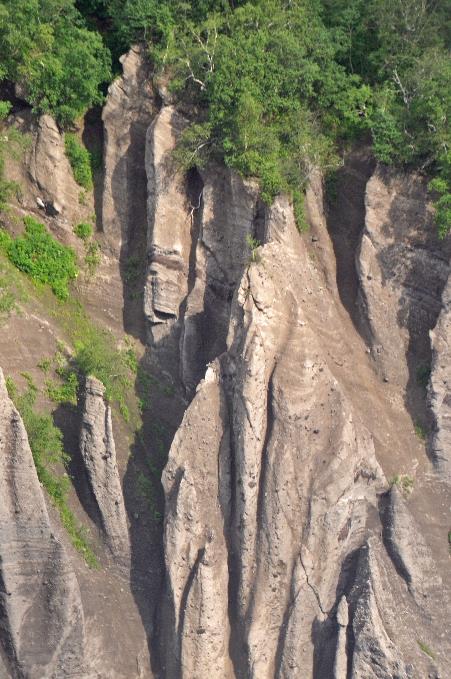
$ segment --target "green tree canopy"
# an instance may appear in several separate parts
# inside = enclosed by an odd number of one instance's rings
[[[29,102],[37,112],[51,112],[62,125],[70,123],[85,112],[87,108],[102,101],[100,85],[110,79],[110,56],[99,34],[87,29],[80,14],[75,8],[72,0],[0,0],[0,78],[6,78],[19,84]]]

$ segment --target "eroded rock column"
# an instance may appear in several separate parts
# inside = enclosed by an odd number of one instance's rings
[[[3,661],[10,674],[6,676],[34,679],[46,677],[53,679],[86,679],[90,674],[84,660],[84,619],[78,583],[64,548],[53,533],[23,423],[7,394],[3,374],[0,369],[0,632]]]
[[[127,523],[127,518],[119,473],[117,468],[116,453],[112,424],[111,408],[106,402],[104,397],[105,389],[102,383],[95,378],[89,376],[86,380],[85,393],[85,400],[80,433],[80,449],[91,491],[97,507],[102,529],[107,544],[116,561],[127,568],[130,564],[130,544]]]

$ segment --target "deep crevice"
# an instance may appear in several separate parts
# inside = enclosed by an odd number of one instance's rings
[[[333,195],[326,190],[325,200],[327,225],[334,251],[336,263],[336,283],[341,302],[348,313],[355,327],[364,340],[368,341],[369,334],[366,321],[359,308],[359,284],[356,261],[362,235],[365,225],[365,195],[366,185],[375,168],[375,160],[366,149],[358,152],[354,151],[349,154],[343,165],[336,173],[336,181],[334,187]]]

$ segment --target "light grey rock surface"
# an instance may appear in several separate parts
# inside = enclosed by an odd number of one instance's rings
[[[417,379],[417,371],[430,362],[429,330],[435,326],[441,307],[441,295],[449,274],[450,244],[439,240],[437,236],[434,215],[424,179],[411,174],[400,174],[378,167],[367,183],[365,199],[365,225],[357,258],[360,289],[360,303],[370,331],[370,343],[373,356],[383,376],[402,386],[414,386]]]
[[[267,211],[261,229],[267,242],[248,261],[232,301],[226,350],[210,363],[174,439],[163,476],[166,503],[164,541],[166,568],[166,588],[162,610],[166,678],[201,677],[204,672],[226,678],[281,679],[320,677],[384,679],[420,676],[438,668],[422,651],[414,634],[425,627],[440,645],[440,625],[432,613],[440,598],[440,581],[430,550],[397,487],[386,496],[387,482],[375,455],[375,440],[380,437],[374,421],[377,416],[356,394],[353,365],[341,371],[347,352],[346,322],[340,313],[330,271],[320,277],[319,266],[296,231],[290,204],[281,198]],[[317,186],[309,193],[310,212],[321,230],[321,188]],[[321,256],[330,257],[330,246],[322,233]],[[386,507],[380,518],[381,493]],[[443,598],[443,616],[450,616]],[[379,453],[386,454],[378,439]],[[398,609],[404,612],[398,623]]]
[[[411,514],[399,488],[394,483],[389,493],[384,526],[385,530],[385,539],[388,551],[398,571],[406,581],[409,589],[415,597],[427,596],[429,590],[440,587],[442,583],[436,572],[436,568],[429,549]]]
[[[6,670],[1,679],[85,679],[90,676],[85,661],[84,619],[78,583],[65,549],[56,537],[52,529],[23,423],[7,394],[3,374],[0,369],[0,610],[0,669]]]
[[[132,47],[128,53],[121,57],[123,75],[115,80],[109,87],[107,100],[102,113],[102,118],[104,125],[104,184],[102,196],[102,220],[103,230],[116,254],[126,251],[131,239],[145,233],[146,225],[145,205],[146,201],[145,148],[146,131],[154,115],[155,106],[150,74],[150,66],[146,58],[144,47]]]
[[[251,678],[309,676],[313,669],[311,627],[315,618],[324,622],[335,601],[339,564],[363,539],[368,514],[375,510],[376,490],[384,485],[383,475],[375,459],[373,443],[318,350],[308,322],[295,298],[301,293],[300,270],[288,283],[286,274],[300,269],[306,258],[288,204],[280,201],[271,211],[267,224],[273,240],[261,250],[262,262],[251,265],[244,273],[233,308],[227,352],[209,367],[172,446],[163,479],[166,496],[165,547],[168,581],[165,622],[167,636],[176,639],[179,650],[167,675],[201,677],[202,659],[211,658],[212,667],[221,667],[222,677],[234,676],[231,661]],[[217,590],[194,588],[204,553],[211,572],[218,571],[210,581]],[[197,636],[186,626],[187,616],[200,615],[209,622]],[[193,636],[195,641],[190,673],[184,674],[185,658]],[[224,631],[220,647],[213,643],[215,629]],[[325,418],[325,407],[336,416]],[[231,625],[231,641],[226,639]]]
[[[352,652],[351,679],[408,679],[409,675],[401,655],[386,630],[381,614],[384,607],[390,606],[388,592],[383,586],[387,583],[382,583],[373,546],[370,540],[361,548],[357,567],[356,581],[352,595],[356,600],[352,624],[354,640]]]
[[[147,253],[148,262],[144,294],[144,314],[149,322],[153,343],[157,343],[167,336],[179,318],[181,305],[188,292],[188,273],[191,244],[193,213],[188,200],[186,178],[177,170],[172,154],[178,139],[187,122],[173,107],[164,106],[148,129],[146,145],[146,165],[148,185],[148,220]]]
[[[428,400],[433,416],[433,428],[430,443],[430,450],[434,461],[443,479],[451,486],[451,346],[451,275],[448,280],[443,292],[442,301],[442,308],[436,326],[430,333],[432,348],[432,355],[431,376],[428,391]]]
[[[80,188],[75,182],[69,162],[65,154],[64,137],[60,132],[56,123],[50,115],[45,114],[40,117],[32,128],[32,144],[28,153],[27,166],[30,177],[36,188],[36,197],[41,199],[48,212],[52,216],[63,213],[70,217],[78,205]]]
[[[260,226],[258,210],[258,191],[255,183],[244,180],[229,169],[212,166],[202,174],[202,201],[198,217],[198,229],[193,263],[180,344],[182,382],[188,394],[192,394],[205,372],[205,366],[225,350],[233,296],[252,252],[247,239],[251,237],[263,243],[264,234]]]
[[[104,396],[105,389],[102,383],[94,377],[87,377],[85,388],[85,399],[80,434],[80,450],[91,490],[98,510],[102,530],[107,544],[116,561],[125,567],[129,567],[130,557],[130,544],[127,523],[127,517],[119,474],[117,466],[116,451],[112,425],[111,408],[106,402]]]
[[[153,357],[176,379],[180,379],[190,398],[204,373],[206,364],[225,350],[232,297],[250,255],[249,236],[260,239],[264,236],[259,225],[257,185],[253,182],[244,180],[235,173],[223,167],[212,165],[200,174],[197,170],[191,170],[185,178],[174,163],[173,151],[187,122],[172,106],[164,106],[147,131],[146,164],[148,183],[148,206],[147,269],[144,296],[144,313],[147,320]]]

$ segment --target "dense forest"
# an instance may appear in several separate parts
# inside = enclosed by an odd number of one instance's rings
[[[134,42],[146,42],[157,86],[168,87],[192,120],[176,153],[183,167],[201,166],[214,156],[247,176],[258,176],[266,202],[282,191],[290,192],[297,210],[298,223],[302,224],[302,194],[312,168],[319,167],[329,176],[338,167],[343,148],[359,139],[372,143],[375,157],[384,163],[414,167],[431,179],[430,188],[434,193],[439,234],[444,238],[451,228],[451,62],[450,58],[451,6],[447,0],[193,0],[77,0],[0,0],[0,82],[16,84],[16,92],[39,113],[50,112],[66,131],[91,107],[102,102],[108,84],[119,68],[118,57]],[[0,203],[10,188],[3,174],[2,151],[5,140],[0,141]],[[0,119],[8,115],[9,101],[0,101]]]

